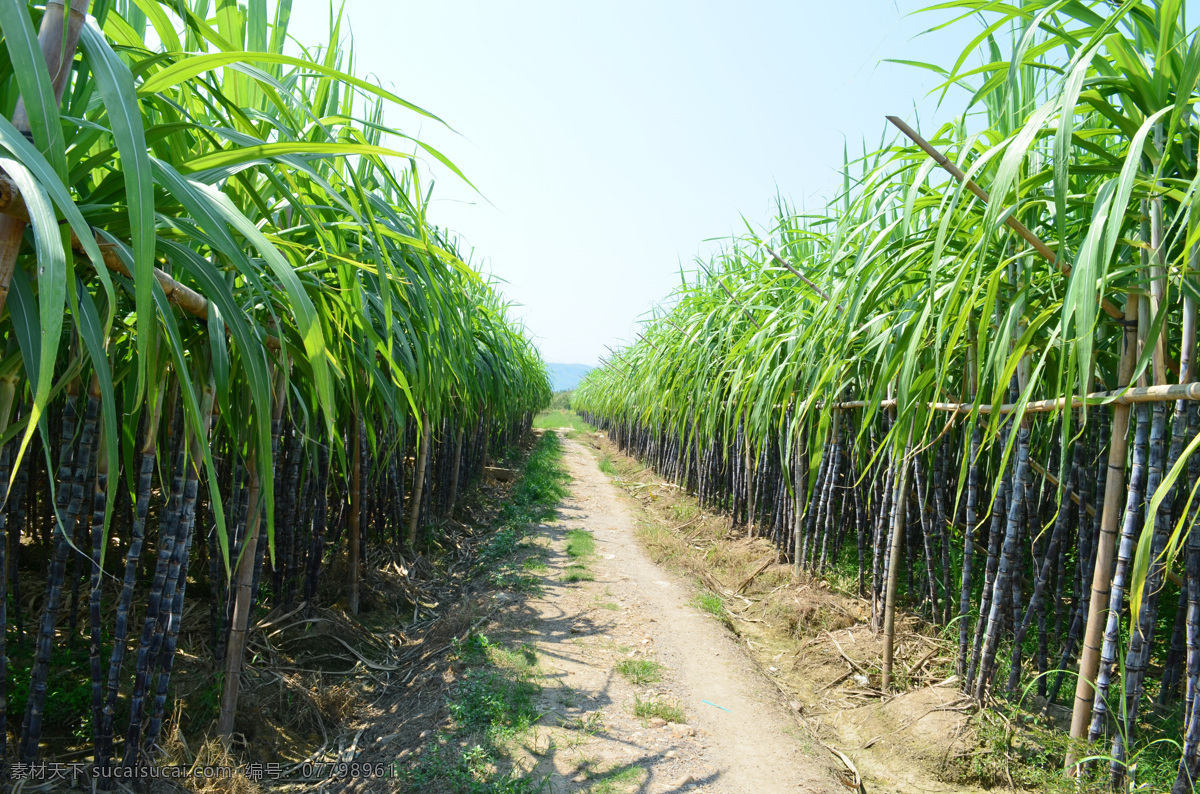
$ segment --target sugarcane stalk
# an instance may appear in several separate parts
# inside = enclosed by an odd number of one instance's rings
[[[77,452],[71,453],[75,419],[74,396],[69,391],[63,421],[63,450],[60,454],[59,487],[54,514],[54,554],[47,579],[46,595],[40,623],[34,660],[31,671],[29,694],[23,723],[19,756],[22,763],[33,763],[38,753],[46,698],[49,667],[67,560],[77,518],[82,507],[83,489],[91,463],[91,452],[99,403],[88,399]]]
[[[137,498],[129,545],[127,549],[122,587],[117,600],[116,620],[109,663],[105,700],[97,735],[95,763],[99,769],[107,768],[112,752],[113,726],[122,668],[126,652],[132,599],[144,540],[146,519],[148,514],[153,474],[157,451],[156,437],[159,429],[164,391],[159,389],[145,420],[145,433],[141,447]]]
[[[1179,593],[1176,613],[1172,625],[1170,646],[1164,662],[1159,694],[1156,703],[1161,706],[1169,705],[1177,695],[1183,667],[1186,657],[1186,619],[1188,600],[1188,586],[1186,580]]]
[[[227,747],[231,744],[236,715],[245,646],[251,608],[251,586],[261,513],[260,496],[260,483],[255,449],[251,447],[248,463],[249,493],[248,498],[249,506],[246,538],[235,573],[235,600],[233,618],[225,658],[225,675],[216,732]]]
[[[806,425],[796,433],[799,437],[793,455],[794,483],[792,503],[792,556],[794,572],[799,575],[802,564],[801,556],[803,527],[809,472],[809,462],[807,452],[807,439],[808,429]]]
[[[430,427],[427,413],[422,409],[421,416],[421,435],[418,455],[415,468],[410,517],[407,536],[407,544],[410,548],[415,547],[424,491],[426,467],[429,447]]]
[[[926,594],[930,603],[932,621],[936,623],[938,619],[937,581],[934,571],[934,551],[932,547],[933,531],[929,524],[929,506],[930,484],[927,480],[923,482],[921,477],[920,464],[921,460],[919,456],[914,462],[914,484],[918,506],[919,521],[917,527],[921,534],[923,555],[925,562],[926,584]]]
[[[203,391],[200,409],[200,426],[188,434],[188,459],[179,518],[178,538],[169,578],[174,580],[164,637],[158,660],[159,673],[155,698],[143,744],[144,753],[151,756],[164,719],[165,707],[182,618],[187,579],[187,571],[194,534],[194,519],[203,454],[202,445],[207,443],[215,398],[215,387],[211,376]]]
[[[1099,513],[1092,507],[1093,499],[1100,505],[1100,514],[1103,509],[1104,485],[1107,473],[1105,464],[1101,463],[1102,441],[1104,436],[1106,414],[1101,413],[1092,436],[1096,454],[1091,456],[1097,460],[1094,480],[1087,476],[1086,468],[1080,474],[1083,485],[1080,496],[1077,541],[1077,569],[1076,573],[1077,597],[1061,652],[1056,674],[1047,696],[1046,710],[1056,701],[1074,655],[1076,644],[1084,629],[1084,624],[1090,608],[1091,591],[1088,577],[1095,564],[1099,524],[1097,520]]]
[[[146,701],[151,686],[164,636],[164,613],[169,610],[173,590],[168,593],[168,581],[172,578],[171,566],[175,558],[179,523],[178,518],[183,496],[186,461],[186,447],[182,440],[183,417],[181,407],[177,407],[177,416],[170,485],[167,503],[159,520],[158,552],[135,662],[134,684],[130,698],[130,717],[125,739],[122,767],[127,768],[141,767],[142,763],[141,751]]]
[[[7,575],[10,583],[13,608],[13,623],[18,637],[23,638],[25,634],[18,569],[22,532],[27,523],[29,467],[40,458],[33,450],[38,442],[36,435],[31,443],[31,452],[18,468],[15,483],[8,499],[9,511],[13,514],[9,532],[9,549]]]
[[[1112,785],[1121,786],[1125,775],[1126,746],[1135,728],[1153,636],[1159,594],[1166,571],[1162,557],[1173,525],[1173,487],[1163,502],[1155,519],[1151,544],[1151,560],[1145,583],[1141,607],[1131,626],[1125,665],[1124,703],[1121,715],[1122,729],[1113,733],[1111,768]],[[1164,464],[1165,412],[1162,405],[1155,405],[1151,434],[1151,448],[1146,498],[1152,497],[1161,483]],[[1168,470],[1173,467],[1181,453],[1185,428],[1185,415],[1176,405],[1170,453],[1165,465]]]
[[[995,584],[1001,562],[1001,545],[1003,540],[1011,482],[1010,469],[1006,467],[993,496],[989,540],[979,616],[975,631],[970,662],[963,690],[974,695],[976,678],[982,658],[986,630],[993,608],[997,607],[995,600]],[[1000,448],[1004,449],[1007,445],[1010,427],[1006,424],[1001,431]]]
[[[1109,708],[1107,696],[1116,660],[1118,643],[1120,638],[1120,619],[1128,582],[1130,564],[1142,513],[1142,502],[1145,491],[1147,472],[1147,452],[1149,428],[1148,411],[1143,405],[1137,408],[1137,421],[1130,479],[1123,526],[1109,598],[1106,623],[1095,688],[1095,699],[1088,739],[1094,742],[1102,733]]]
[[[348,608],[350,614],[357,615],[359,610],[360,573],[359,568],[360,542],[360,523],[363,507],[361,502],[362,488],[361,421],[356,406],[352,418],[352,431],[350,440],[351,462],[351,469],[348,558],[349,568],[349,585]]]
[[[1059,511],[1047,547],[1036,576],[1034,589],[1028,605],[1015,633],[1012,642],[1014,650],[1007,691],[1011,695],[1019,684],[1020,668],[1018,651],[1030,626],[1033,616],[1044,602],[1044,593],[1052,567],[1057,563],[1059,546],[1069,524],[1069,514],[1070,496],[1075,484],[1072,480],[1063,492],[1063,497],[1059,504]]]
[[[92,685],[91,720],[94,746],[98,754],[102,741],[104,683],[101,654],[102,634],[102,598],[103,558],[105,539],[105,517],[107,501],[108,462],[105,452],[108,440],[101,426],[96,457],[96,471],[91,500],[91,567],[89,609],[89,665]],[[99,399],[98,385],[93,378],[94,399]]]
[[[4,444],[0,449],[0,773],[7,769],[7,678],[8,666],[6,637],[7,633],[8,532],[7,527],[9,485],[11,470],[9,444]],[[0,377],[0,433],[4,432],[9,425],[15,395],[17,380],[15,376]]]
[[[1165,560],[1161,559],[1173,527],[1174,484],[1156,514],[1151,542],[1151,561],[1143,589],[1141,608],[1133,618],[1126,661],[1125,700],[1122,716],[1123,730],[1115,732],[1112,745],[1111,782],[1114,787],[1124,784],[1126,747],[1135,729],[1152,643],[1160,592],[1166,572]],[[1165,270],[1162,260],[1163,233],[1162,200],[1154,197],[1149,203],[1151,211],[1151,295],[1149,299],[1152,317],[1157,316],[1165,297]],[[1162,478],[1165,423],[1165,411],[1160,403],[1155,408],[1147,499],[1154,495]],[[1187,380],[1191,374],[1195,337],[1194,303],[1191,309],[1185,304],[1180,357],[1180,381]],[[1165,466],[1169,470],[1174,467],[1182,452],[1186,427],[1186,403],[1178,400],[1174,409],[1170,450]],[[1165,374],[1159,362],[1166,356],[1161,333],[1154,351],[1155,375],[1159,383],[1165,383]]]
[[[305,597],[311,603],[315,603],[320,569],[325,547],[325,536],[328,519],[328,504],[327,499],[329,464],[329,447],[322,444],[318,450],[317,471],[313,489],[315,494],[313,509],[312,537]]]
[[[959,626],[959,652],[957,674],[965,681],[969,662],[971,632],[968,619],[970,611],[971,588],[973,577],[973,564],[975,553],[975,540],[979,484],[979,472],[978,459],[981,442],[981,432],[978,425],[973,425],[971,433],[968,466],[967,496],[965,508],[966,525],[964,531],[964,545],[958,614]]]
[[[978,673],[974,683],[974,698],[981,703],[985,700],[995,665],[995,659],[1002,628],[1003,612],[1010,604],[1007,594],[1018,566],[1018,546],[1022,515],[1027,495],[1026,482],[1029,470],[1030,429],[1023,423],[1018,430],[1016,446],[1016,459],[1013,464],[1012,497],[1007,506],[1006,528],[997,572],[993,585],[991,601]]]
[[[1172,794],[1189,794],[1200,779],[1200,688],[1200,532],[1197,528],[1198,511],[1194,511],[1190,517],[1186,550],[1186,576],[1188,599],[1186,626],[1187,658],[1183,742],[1183,746],[1176,780],[1172,788]]]
[[[446,512],[448,517],[453,518],[459,490],[460,474],[462,460],[463,436],[463,428],[460,423],[456,429],[453,458],[453,465],[451,478],[449,503]]]
[[[886,588],[884,567],[886,539],[890,537],[888,529],[894,498],[895,482],[898,464],[893,451],[889,449],[876,525],[873,545],[872,608],[872,630],[880,630],[882,619],[883,598]]]
[[[937,528],[940,553],[940,571],[943,596],[943,610],[941,616],[941,623],[949,624],[952,612],[951,577],[950,540],[943,485],[947,479],[948,444],[939,445],[936,458],[935,477],[931,484],[934,498],[934,519]]]

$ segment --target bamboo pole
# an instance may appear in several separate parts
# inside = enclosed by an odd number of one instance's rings
[[[887,120],[896,127],[941,167],[949,173],[984,204],[990,203],[990,195],[975,182],[967,178],[965,173],[944,155],[933,147],[905,122],[896,116],[888,115]],[[1060,262],[1056,254],[1031,231],[1012,215],[1006,218],[1005,223],[1027,242],[1044,258],[1059,269],[1064,276],[1069,276],[1072,268],[1064,262]],[[1105,298],[1101,298],[1101,305],[1104,311],[1114,318],[1120,319],[1123,315],[1120,309]]]
[[[894,654],[894,638],[895,606],[899,577],[899,570],[907,508],[908,474],[911,450],[911,429],[908,444],[899,464],[900,472],[892,506],[893,516],[893,524],[891,542],[889,552],[889,567],[886,589],[883,628],[885,639],[882,673],[881,688],[885,693],[890,689]]]
[[[1171,402],[1181,400],[1200,401],[1200,381],[1181,384],[1149,386],[1090,393],[1082,397],[1075,396],[1028,402],[1023,409],[1025,413],[1046,413],[1064,409],[1096,405],[1128,406],[1141,403]],[[976,405],[971,403],[929,402],[926,407],[931,410],[964,414],[969,414],[976,410]],[[837,402],[829,406],[836,409],[852,409],[873,406],[877,408],[894,407],[898,404],[895,399],[874,402],[862,400]],[[999,406],[988,404],[978,404],[978,414],[1010,414],[1016,412],[1018,403],[1006,403]]]
[[[828,302],[832,303],[831,296],[815,283],[800,272],[792,265],[785,260],[782,256],[769,246],[765,246],[766,250],[774,260],[788,270],[817,293],[821,297]],[[838,302],[837,306],[840,311],[844,311],[844,305]]]
[[[757,328],[761,330],[762,326],[758,322],[750,313],[736,298],[733,294],[724,284],[720,278],[715,278],[716,282],[730,299]]]
[[[1112,424],[1105,493],[1109,495],[1103,503],[1087,621],[1081,653],[1070,735],[1074,739],[1085,739],[1089,727],[1095,695],[1095,683],[1100,661],[1101,642],[1111,587],[1111,574],[1122,505],[1116,496],[1122,493],[1125,485],[1124,474],[1130,411],[1128,402],[1116,402],[1112,412]],[[1138,297],[1131,294],[1127,300],[1123,322],[1123,347],[1119,364],[1118,385],[1130,382],[1136,362],[1137,342]],[[1068,751],[1065,767],[1070,770],[1076,766],[1077,754]]]
[[[1036,461],[1030,460],[1029,465],[1038,475],[1044,477],[1053,487],[1058,488],[1061,486],[1060,480],[1054,475],[1048,471]],[[1069,498],[1074,504],[1083,508],[1093,519],[1097,513],[1094,505],[1081,499],[1078,493],[1074,490],[1068,488],[1068,494]]]

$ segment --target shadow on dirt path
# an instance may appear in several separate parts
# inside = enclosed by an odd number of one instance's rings
[[[558,520],[541,528],[547,553],[542,593],[514,602],[503,619],[513,639],[535,647],[543,674],[542,717],[526,749],[536,777],[550,774],[550,791],[725,792],[847,792],[824,749],[802,733],[776,692],[718,623],[689,603],[694,587],[653,563],[636,543],[634,515],[621,491],[600,471],[590,451],[564,435],[563,462],[572,477],[571,494],[558,509]]]

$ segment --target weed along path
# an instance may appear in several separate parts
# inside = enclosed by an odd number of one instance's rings
[[[544,679],[539,697],[542,715],[529,741],[526,761],[536,777],[549,776],[551,791],[726,792],[847,792],[827,751],[803,732],[773,689],[722,626],[693,603],[693,587],[653,563],[636,543],[634,515],[626,497],[599,469],[593,455],[582,445],[564,436],[563,462],[571,476],[570,495],[558,509],[559,520],[542,529],[545,553],[544,588],[513,607],[505,623],[537,654]]]

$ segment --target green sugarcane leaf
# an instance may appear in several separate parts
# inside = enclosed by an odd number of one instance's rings
[[[109,442],[105,446],[108,470],[115,475],[119,470],[119,433],[113,377],[106,349],[106,330],[90,293],[85,289],[77,288],[76,280],[71,275],[69,294],[71,312],[78,332],[88,353],[101,396],[102,423]],[[103,541],[100,563],[103,568],[108,542],[108,536],[117,490],[118,477],[114,476],[109,479],[106,491],[105,512],[102,531]]]
[[[172,308],[158,282],[153,281],[154,302],[164,327],[168,352],[174,364],[176,376],[179,380],[179,390],[187,423],[199,438],[201,425],[200,405],[188,366],[187,349],[182,340]],[[227,578],[232,578],[229,550],[229,541],[221,498],[217,488],[209,488],[209,495],[222,558]],[[198,444],[201,450],[209,484],[219,482],[209,444]]]
[[[1135,179],[1138,175],[1146,141],[1156,122],[1173,108],[1169,106],[1158,111],[1145,120],[1132,137],[1118,181],[1118,186],[1106,231],[1100,260],[1102,266],[1101,275],[1102,279],[1112,257],[1121,234],[1126,211]]]
[[[34,348],[24,352],[27,362],[37,359],[37,379],[31,381],[33,396],[28,425],[13,462],[14,477],[34,432],[48,405],[60,340],[62,335],[66,294],[67,266],[62,230],[58,225],[50,200],[27,168],[19,162],[8,158],[0,158],[0,166],[17,185],[25,202],[34,236],[38,290],[39,337]]]
[[[227,65],[241,62],[291,65],[326,76],[334,80],[354,86],[366,92],[406,108],[421,115],[444,124],[437,116],[380,87],[341,71],[309,60],[272,52],[250,52],[236,51],[201,55],[189,55],[171,66],[166,68],[144,81],[138,92],[144,95],[162,92],[208,71]]]
[[[140,396],[145,388],[155,389],[155,384],[147,382],[147,371],[157,332],[152,299],[147,288],[155,279],[153,275],[155,240],[153,180],[138,101],[130,72],[96,30],[85,24],[80,38],[110,121],[113,136],[121,156],[131,235],[133,265],[131,269],[136,287],[135,294],[138,362],[135,392]]]
[[[269,162],[274,158],[298,154],[318,154],[332,156],[367,155],[388,156],[411,159],[411,155],[383,147],[349,143],[327,143],[288,142],[284,143],[269,143],[252,146],[239,146],[194,159],[187,163],[184,173],[193,173],[211,169],[222,168],[226,169],[236,166]]]
[[[230,391],[230,360],[224,332],[225,325],[217,302],[210,300],[208,306],[209,314],[208,329],[210,356],[217,401],[222,416],[231,416]]]
[[[182,49],[182,45],[174,26],[170,21],[163,9],[161,3],[156,0],[133,0],[138,10],[142,12],[152,25],[163,46],[172,51],[178,51]]]
[[[32,384],[38,384],[40,376],[40,353],[39,346],[40,320],[36,297],[27,276],[22,268],[16,268],[13,272],[10,291],[6,305],[10,312],[13,329],[15,333],[28,380]]]
[[[258,250],[286,292],[314,379],[318,404],[324,413],[328,435],[333,438],[336,417],[333,387],[325,343],[319,317],[311,300],[305,291],[292,265],[249,219],[239,212],[225,196],[208,188],[203,188],[223,218]],[[259,437],[265,435],[265,445],[261,447],[260,463],[263,467],[262,481],[268,515],[268,526],[273,526],[274,515],[273,482],[273,470],[270,464],[270,426],[268,422]]]

